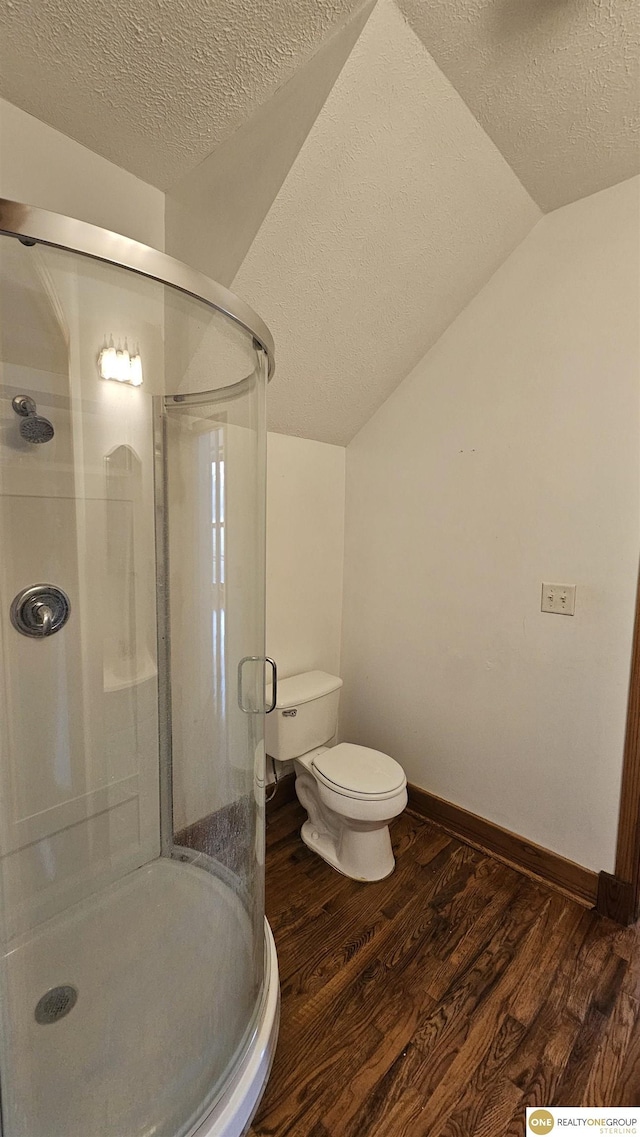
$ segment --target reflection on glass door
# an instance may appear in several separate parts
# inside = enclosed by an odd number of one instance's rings
[[[211,518],[212,540],[212,637],[213,659],[213,686],[216,697],[216,713],[223,716],[226,702],[226,676],[223,664],[225,656],[225,473],[224,450],[224,430],[222,426],[212,430],[209,436],[211,471]]]

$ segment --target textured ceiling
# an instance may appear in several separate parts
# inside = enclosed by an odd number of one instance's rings
[[[368,0],[187,0],[0,0],[0,93],[15,104],[170,194],[167,207],[169,251],[230,282],[259,310],[276,336],[279,369],[270,393],[270,426],[275,430],[333,442],[347,442],[423,355],[544,211],[604,188],[640,170],[637,133],[640,4],[624,0],[377,0],[371,15]]]
[[[363,4],[361,0],[33,0],[0,0],[0,95],[154,185],[165,189],[179,181],[264,104],[317,50],[324,38],[348,21]],[[400,7],[425,46],[544,211],[631,176],[640,169],[638,114],[640,73],[640,4],[631,0],[397,0]]]
[[[640,4],[635,0],[401,0],[397,1],[423,43],[489,134],[535,200],[545,212],[609,186],[640,172]]]
[[[359,35],[373,5],[370,0],[357,16],[324,43],[318,52],[285,84],[203,162],[175,185],[166,196],[166,250],[223,284],[230,285]]]
[[[0,0],[0,94],[16,105],[154,185],[165,189],[206,157],[315,52],[323,39],[362,5],[360,0],[172,0]]]
[[[261,227],[232,285],[260,311],[277,339],[277,372],[269,394],[269,425],[273,430],[338,443],[349,441],[542,215],[482,128],[432,60],[391,0],[379,0]]]

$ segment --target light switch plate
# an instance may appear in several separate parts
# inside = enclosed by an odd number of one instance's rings
[[[575,615],[575,608],[576,586],[571,584],[543,583],[542,590],[541,611],[556,614]]]

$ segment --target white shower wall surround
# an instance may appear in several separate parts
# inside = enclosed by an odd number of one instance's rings
[[[163,1137],[241,1137],[256,1107],[273,1057],[278,1021],[277,958],[264,917],[264,748],[263,735],[265,396],[270,337],[258,317],[246,327],[247,306],[185,268],[132,242],[51,214],[0,202],[0,425],[0,536],[0,619],[4,682],[0,688],[1,883],[0,932],[2,1137],[140,1137],[151,1130]],[[14,596],[44,580],[62,589],[71,603],[67,623],[53,631],[42,614],[42,635],[24,635],[8,615]],[[145,381],[137,388],[100,378],[97,356],[110,336],[140,350]],[[32,399],[54,429],[39,445],[24,438],[13,400],[18,394]],[[111,250],[143,272],[146,266],[211,299],[207,302],[108,261]],[[73,237],[79,249],[92,249],[104,262],[74,252]]]

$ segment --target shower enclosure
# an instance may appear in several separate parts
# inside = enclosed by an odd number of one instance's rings
[[[256,315],[234,295],[161,253],[93,226],[0,200],[0,614],[2,669],[0,688],[0,1077],[2,1137],[234,1137],[245,1132],[266,1081],[277,1035],[278,987],[275,948],[264,918],[264,590],[265,390],[274,361],[271,335]]]

